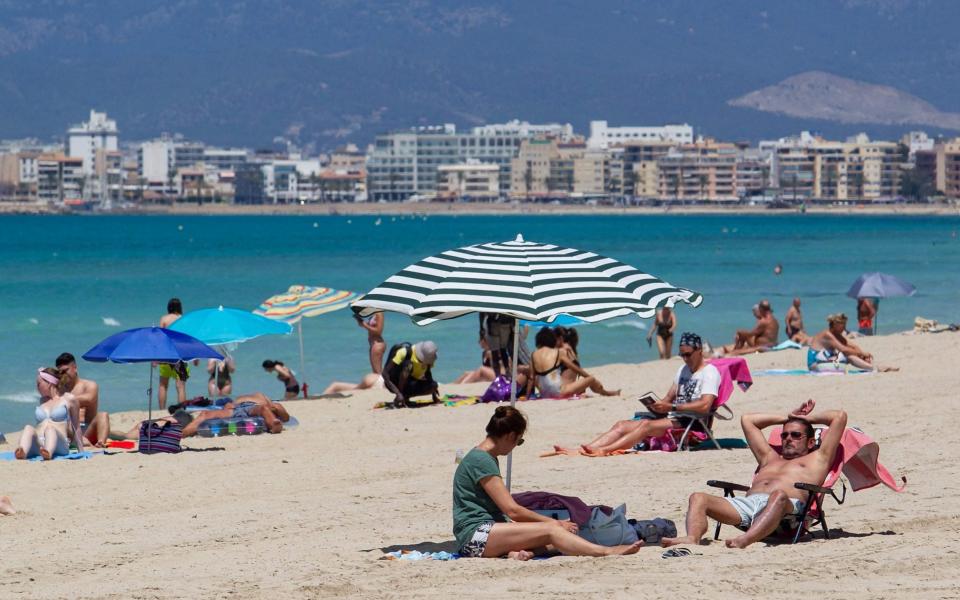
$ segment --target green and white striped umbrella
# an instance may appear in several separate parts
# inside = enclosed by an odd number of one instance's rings
[[[591,252],[526,241],[519,236],[513,241],[466,246],[423,259],[389,278],[352,305],[364,316],[384,310],[407,314],[419,326],[476,312],[502,313],[520,319],[552,322],[558,315],[567,314],[589,323],[634,313],[652,318],[657,308],[685,302],[695,307],[703,301],[701,294],[673,285],[624,263]]]

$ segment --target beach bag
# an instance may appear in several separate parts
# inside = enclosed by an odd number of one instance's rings
[[[579,528],[579,534],[583,539],[602,546],[612,546],[635,543],[639,539],[635,528],[631,525],[626,517],[626,509],[625,504],[621,504],[608,515],[603,512],[600,507],[594,507],[588,522]]]
[[[481,397],[481,402],[485,403],[494,402],[501,402],[510,400],[511,390],[511,380],[502,375],[495,378],[488,387]]]
[[[630,519],[629,522],[634,528],[639,538],[643,540],[646,545],[659,545],[662,538],[666,537],[671,538],[677,536],[677,530],[675,522],[669,519],[657,518],[649,520],[638,520]]]
[[[141,424],[139,432],[139,452],[144,454],[165,453],[176,453],[181,451],[182,427],[178,422],[166,422],[146,421]]]

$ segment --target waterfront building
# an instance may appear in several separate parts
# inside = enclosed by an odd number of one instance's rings
[[[69,128],[67,132],[67,142],[66,153],[71,157],[76,157],[82,159],[83,175],[90,177],[94,176],[96,155],[98,149],[113,152],[118,151],[118,130],[116,121],[108,118],[106,113],[91,110],[89,120]]]
[[[485,163],[472,159],[462,163],[447,165],[439,165],[438,170],[438,179],[436,197],[442,200],[470,200],[487,201],[496,200],[500,194],[500,166],[492,163]]]
[[[738,199],[736,183],[736,170],[739,154],[738,148],[734,144],[717,142],[711,139],[702,139],[692,144],[679,145],[657,160],[658,166],[659,196],[662,199],[712,201],[730,201]]]
[[[605,119],[590,122],[590,135],[587,141],[588,147],[592,149],[604,149],[617,145],[622,145],[634,142],[671,142],[677,144],[689,144],[694,142],[693,129],[689,124],[673,124],[661,126],[627,127],[610,127]]]
[[[79,157],[68,157],[62,153],[40,154],[36,159],[37,179],[37,202],[57,206],[77,206],[84,203],[84,187],[87,181],[84,171],[83,159]]]
[[[929,181],[933,190],[954,201],[960,200],[960,137],[947,141],[937,142],[932,149],[916,152],[916,168],[918,173]]]
[[[23,151],[0,154],[0,200],[8,202],[37,202],[37,185],[38,181],[37,160],[41,153],[33,151]]]
[[[499,165],[499,193],[506,196],[511,190],[511,162],[516,156],[522,141],[533,136],[553,136],[562,140],[570,138],[573,134],[571,125],[550,124],[537,125],[516,121],[473,128],[469,133],[459,133],[453,124],[422,127],[377,136],[367,160],[367,187],[370,200],[398,201],[417,196],[427,196],[436,194],[439,166],[462,163],[472,159]]]

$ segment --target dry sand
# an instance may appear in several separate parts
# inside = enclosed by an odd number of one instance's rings
[[[451,549],[451,485],[456,450],[480,442],[491,405],[395,411],[370,410],[384,392],[363,392],[346,399],[288,403],[301,427],[279,435],[187,440],[191,453],[151,456],[124,454],[73,462],[4,463],[0,494],[10,495],[20,513],[0,519],[4,542],[0,589],[1,598],[272,598],[355,597],[371,598],[742,597],[958,597],[960,574],[960,470],[957,447],[960,334],[898,335],[862,340],[862,346],[903,369],[899,373],[821,377],[786,376],[758,377],[749,393],[736,392],[730,404],[736,412],[789,410],[812,396],[821,408],[844,408],[856,424],[882,443],[880,458],[896,476],[907,475],[910,483],[901,495],[881,487],[850,494],[842,507],[829,506],[828,520],[838,539],[808,541],[795,546],[757,544],[743,551],[728,550],[719,542],[693,549],[703,555],[662,561],[660,548],[644,549],[636,556],[600,559],[563,557],[525,563],[475,558],[450,562],[379,561],[386,549]],[[583,442],[639,408],[630,398],[651,388],[662,393],[679,361],[593,368],[608,386],[623,387],[626,398],[531,402],[521,405],[531,422],[525,445],[516,452],[514,490],[542,489],[579,496],[591,503],[626,503],[630,517],[664,516],[682,523],[687,495],[712,478],[748,482],[755,465],[749,450],[637,455],[595,459],[572,457],[536,458],[554,442]],[[752,369],[801,367],[804,360],[799,350],[748,357]],[[720,437],[740,436],[736,420],[717,424]],[[137,414],[114,415],[116,426],[130,426]],[[443,390],[479,393],[483,384]],[[736,532],[725,527],[721,539]]]

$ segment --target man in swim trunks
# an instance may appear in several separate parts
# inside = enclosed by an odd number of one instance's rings
[[[98,447],[105,447],[109,434],[109,418],[106,412],[98,410],[99,400],[99,390],[98,385],[95,381],[79,378],[75,357],[70,352],[64,352],[57,357],[55,363],[61,377],[61,392],[68,392],[73,394],[79,402],[80,410],[80,423],[84,438],[92,445]]]
[[[811,352],[808,367],[815,371],[818,365],[829,363],[838,364],[850,364],[861,369],[883,371],[898,371],[897,367],[880,367],[875,364],[872,354],[866,352],[856,344],[848,340],[845,333],[847,324],[847,316],[841,312],[827,316],[828,327],[811,338],[810,343]]]
[[[232,401],[225,404],[222,409],[191,412],[180,410],[173,415],[156,420],[177,421],[183,425],[183,437],[195,436],[202,422],[213,419],[242,418],[259,417],[263,419],[268,432],[273,433],[280,433],[283,428],[283,422],[289,421],[290,415],[281,404],[272,402],[261,391],[256,393],[239,396]],[[142,422],[138,422],[132,429],[125,433],[112,433],[110,438],[135,440],[139,439],[139,433]]]
[[[186,392],[185,383],[189,375],[189,369],[185,363],[181,362],[175,364],[159,363],[159,376],[158,403],[161,410],[166,407],[169,380],[174,378],[179,404],[186,402]],[[159,327],[168,328],[182,316],[183,311],[181,302],[179,298],[171,298],[167,305],[167,313],[159,320]]]
[[[383,373],[384,387],[394,394],[393,408],[411,407],[410,398],[418,396],[431,395],[433,402],[439,402],[438,383],[433,379],[431,370],[437,358],[437,345],[431,341],[423,341],[412,345],[405,343],[393,347],[385,363]]]
[[[873,323],[877,313],[876,307],[871,299],[867,297],[859,297],[857,304],[858,332],[862,335],[870,336],[874,334],[874,327]]]
[[[802,314],[800,309],[801,303],[800,298],[794,298],[792,303],[785,316],[785,333],[788,339],[802,344],[810,338],[805,334]]]
[[[745,415],[741,419],[742,430],[759,465],[747,496],[727,498],[699,492],[690,495],[686,521],[686,537],[663,538],[661,545],[700,544],[707,529],[707,517],[746,529],[745,533],[724,543],[729,548],[743,548],[772,534],[786,516],[799,514],[807,500],[807,492],[793,487],[798,482],[821,485],[827,476],[846,426],[847,414],[840,409],[811,414],[815,406],[814,400],[809,400],[788,415],[754,413]],[[777,449],[769,445],[762,429],[774,425],[782,425],[781,448]],[[817,448],[813,424],[828,425]]]
[[[767,347],[776,345],[779,333],[779,323],[773,314],[773,310],[768,300],[762,300],[756,307],[757,320],[754,328],[749,331],[740,330],[736,333],[734,346],[726,346],[722,348],[724,355],[733,356],[748,354],[760,351]]]

